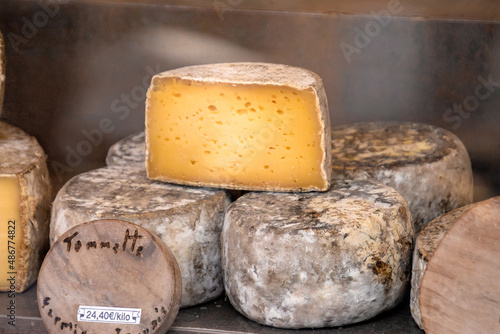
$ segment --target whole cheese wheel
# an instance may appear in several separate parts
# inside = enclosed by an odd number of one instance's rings
[[[179,268],[174,256],[165,244],[153,234],[135,224],[118,220],[98,220],[77,225],[64,233],[52,246],[44,261],[39,275],[37,296],[40,313],[45,326],[51,334],[67,332],[80,334],[153,333],[163,334],[170,327],[179,310],[181,294],[181,280]]]
[[[110,166],[113,165],[119,165],[140,164],[145,166],[145,132],[143,131],[131,135],[117,142],[110,147],[107,154],[106,159],[106,165]]]
[[[465,333],[500,333],[500,195],[475,204],[454,221],[437,246],[428,263],[421,282],[419,297],[420,310],[423,327],[426,333],[431,334],[450,333],[454,334]]]
[[[22,292],[35,282],[44,256],[49,246],[49,221],[51,198],[51,185],[44,152],[37,140],[20,129],[0,121],[0,259],[0,291],[11,291]]]
[[[393,189],[387,186],[368,181],[340,181],[333,184],[330,190],[324,193],[247,193],[230,205],[225,219],[222,236],[224,283],[227,296],[234,307],[245,316],[261,324],[284,328],[309,328],[346,325],[366,320],[396,305],[402,298],[409,279],[411,252],[414,236],[414,230],[408,206],[403,197]]]
[[[424,124],[401,122],[368,122],[334,127],[332,131],[332,143],[333,179],[373,180],[393,187],[408,201],[417,233],[424,225],[440,215],[462,206],[472,203],[473,193],[473,180],[470,160],[466,149],[460,140],[450,132],[434,126]]]
[[[227,194],[220,190],[175,185],[149,180],[143,166],[109,166],[75,176],[62,187],[55,199],[52,210],[50,239],[52,243],[62,234],[72,227],[82,222],[105,218],[126,220],[136,224],[159,236],[175,255],[181,271],[183,283],[181,307],[199,304],[217,297],[223,292],[220,257],[220,235],[226,207],[230,204]]]
[[[278,64],[256,63],[225,63],[183,67],[158,74],[153,77],[146,99],[146,167],[149,178],[174,183],[242,190],[303,191],[325,191],[329,188],[331,171],[330,126],[328,107],[322,80],[313,72],[300,68]]]

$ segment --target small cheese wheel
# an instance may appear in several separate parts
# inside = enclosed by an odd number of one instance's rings
[[[224,283],[227,296],[234,307],[245,316],[261,324],[284,328],[309,328],[346,325],[366,320],[396,305],[402,298],[409,279],[410,264],[414,233],[410,211],[404,198],[392,188],[369,181],[341,181],[334,183],[327,193],[247,193],[230,205],[225,220],[222,235]]]
[[[429,334],[452,333],[500,333],[500,195],[475,204],[454,221],[437,245],[424,273],[420,287],[419,300],[421,317],[424,331]]]
[[[3,36],[1,32],[0,33],[0,115],[2,114],[3,106],[3,102],[5,86],[5,50]]]
[[[181,294],[181,280],[179,268],[174,256],[165,244],[153,234],[133,223],[117,220],[99,220],[80,224],[72,228],[62,235],[52,246],[44,261],[39,275],[37,296],[40,313],[44,324],[50,334],[66,332],[71,333],[103,334],[130,333],[165,333],[174,320],[179,310]]]
[[[120,219],[135,223],[157,235],[162,239],[175,255],[180,266],[183,282],[182,307],[202,303],[217,297],[223,292],[220,257],[220,235],[226,207],[230,204],[227,194],[220,190],[175,185],[149,180],[143,166],[109,166],[78,175],[67,182],[58,193],[53,204],[50,237],[52,242],[70,228],[82,222],[105,218]]]
[[[106,165],[110,166],[115,165],[121,165],[138,164],[145,165],[145,132],[143,131],[131,135],[117,142],[110,147],[107,154],[106,159]]]
[[[11,291],[22,292],[35,282],[44,256],[49,247],[49,220],[51,199],[51,186],[45,153],[35,138],[21,130],[4,122],[0,122],[0,186],[0,291]]]
[[[420,311],[419,298],[421,282],[428,263],[432,257],[435,250],[441,240],[449,229],[457,219],[463,215],[463,213],[475,205],[476,204],[470,204],[454,210],[443,215],[429,222],[420,232],[416,240],[413,256],[412,266],[411,287],[410,307],[413,318],[420,328],[423,329]]]
[[[417,234],[424,225],[440,215],[462,206],[472,203],[473,195],[473,178],[470,160],[466,148],[458,138],[448,131],[431,125],[403,122],[368,122],[334,127],[332,131],[332,143],[333,179],[373,180],[393,187],[406,199],[410,207]]]
[[[184,67],[155,75],[147,94],[146,105],[146,167],[149,178],[174,183],[242,190],[303,191],[325,191],[329,188],[331,171],[330,126],[328,107],[322,80],[313,72],[300,68],[278,64],[256,63],[225,63]]]

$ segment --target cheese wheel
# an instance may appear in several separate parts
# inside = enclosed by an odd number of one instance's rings
[[[145,132],[143,131],[131,135],[117,142],[110,147],[107,154],[106,159],[106,165],[110,166],[115,165],[121,165],[138,164],[145,165]]]
[[[178,265],[173,254],[160,239],[146,230],[134,224],[118,220],[98,220],[77,225],[66,232],[53,244],[43,263],[39,276],[37,296],[40,313],[45,326],[50,334],[68,333],[105,334],[128,333],[138,333],[161,334],[165,333],[174,320],[179,310],[181,294],[181,279]]]
[[[443,215],[429,222],[420,232],[416,240],[415,247],[413,254],[411,286],[410,308],[413,318],[420,328],[423,329],[423,326],[420,311],[419,299],[421,282],[428,264],[433,255],[436,248],[446,233],[457,219],[461,217],[465,212],[476,204],[470,204],[454,210]]]
[[[419,296],[420,311],[424,331],[429,334],[449,333],[453,334],[466,333],[500,333],[500,208],[500,195],[475,204],[454,221],[452,225],[441,239],[428,263],[422,279]]]
[[[5,85],[5,50],[3,36],[1,32],[0,33],[0,115],[2,114]]]
[[[181,307],[199,304],[217,297],[223,292],[220,257],[220,235],[226,207],[229,203],[228,195],[223,191],[212,189],[181,186],[148,180],[143,166],[109,166],[104,168],[90,171],[76,176],[67,182],[58,193],[53,204],[50,237],[52,243],[62,234],[72,227],[82,222],[105,218],[126,220],[136,224],[159,236],[175,255],[180,267],[183,283]]]
[[[414,222],[416,232],[433,219],[453,209],[472,203],[473,195],[473,178],[470,160],[466,149],[460,140],[450,132],[434,126],[424,124],[401,122],[368,122],[335,127],[332,129],[333,171],[333,179],[373,180],[390,186],[397,190],[408,201]]]
[[[230,205],[225,219],[222,238],[224,279],[225,291],[231,303],[240,313],[259,323],[280,328],[309,328],[347,325],[368,319],[396,305],[403,297],[409,278],[410,264],[414,233],[410,211],[404,198],[392,188],[368,181],[340,181],[333,184],[329,191],[324,193],[247,193]]]
[[[184,67],[155,75],[147,94],[146,107],[146,167],[149,178],[174,183],[242,190],[307,191],[317,190],[325,191],[329,188],[331,171],[330,126],[326,95],[321,79],[315,74],[305,69],[277,64],[255,63],[228,63]]]
[[[0,291],[11,291],[22,292],[35,282],[41,263],[49,245],[49,219],[51,199],[51,185],[44,152],[37,140],[20,129],[0,121],[0,246]]]

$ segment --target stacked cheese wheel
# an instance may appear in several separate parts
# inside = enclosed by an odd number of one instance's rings
[[[261,324],[286,328],[309,328],[346,325],[369,319],[395,305],[401,300],[410,277],[410,262],[415,232],[412,216],[417,217],[418,229],[435,216],[471,201],[472,181],[468,155],[460,141],[447,131],[432,126],[410,123],[370,123],[334,128],[332,138],[326,95],[320,78],[310,71],[283,65],[256,63],[235,63],[195,66],[164,72],[153,78],[146,102],[146,132],[131,136],[113,146],[106,157],[107,167],[80,175],[69,181],[58,194],[52,210],[51,242],[79,224],[96,219],[117,219],[129,221],[159,236],[172,251],[179,265],[183,284],[181,307],[204,302],[219,295],[223,284],[230,301],[239,312]],[[228,206],[226,192],[202,187],[250,191]]]

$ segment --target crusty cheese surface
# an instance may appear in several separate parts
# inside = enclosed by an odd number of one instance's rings
[[[416,240],[415,247],[413,253],[411,287],[410,307],[413,318],[420,328],[423,329],[423,325],[420,312],[419,297],[422,279],[428,264],[441,240],[456,220],[464,214],[468,210],[476,204],[471,204],[459,208],[445,214],[429,222],[420,232]]]
[[[184,184],[222,187],[230,189],[296,191],[327,190],[330,182],[330,126],[325,92],[320,78],[312,72],[302,69],[283,65],[256,63],[234,63],[193,66],[161,73],[153,78],[146,102],[146,164],[149,178]]]
[[[332,151],[333,179],[346,179],[373,180],[393,187],[408,201],[417,233],[429,221],[447,212],[472,202],[473,192],[473,182],[471,165],[467,150],[459,139],[448,131],[431,125],[403,122],[368,122],[334,127],[332,131]]]
[[[106,165],[110,166],[113,165],[121,165],[138,164],[145,165],[145,135],[144,131],[142,131],[131,135],[117,142],[110,147],[107,154],[106,159]]]
[[[144,166],[140,165],[130,166],[110,166],[80,174],[68,181],[57,194],[52,210],[50,239],[52,243],[63,233],[77,224],[98,219],[119,219],[135,223],[159,236],[173,252],[181,269],[183,290],[181,306],[195,305],[218,297],[223,291],[221,272],[219,243],[224,214],[229,201],[226,191],[169,184],[147,179]]]
[[[43,150],[35,139],[19,129],[6,123],[0,122],[0,243],[4,246],[0,250],[0,255],[4,260],[0,262],[0,291],[12,291],[11,285],[15,287],[15,291],[20,292],[24,291],[36,280],[43,257],[48,248],[49,218],[51,195],[51,186]],[[11,276],[15,276],[14,280],[7,281]]]
[[[411,253],[414,231],[407,203],[393,188],[367,181],[338,181],[326,193],[250,193],[241,197],[230,205],[225,219],[222,238],[224,281],[226,293],[233,306],[248,318],[265,325],[286,328],[307,328],[345,325],[362,321],[392,307],[401,300],[409,279]]]

